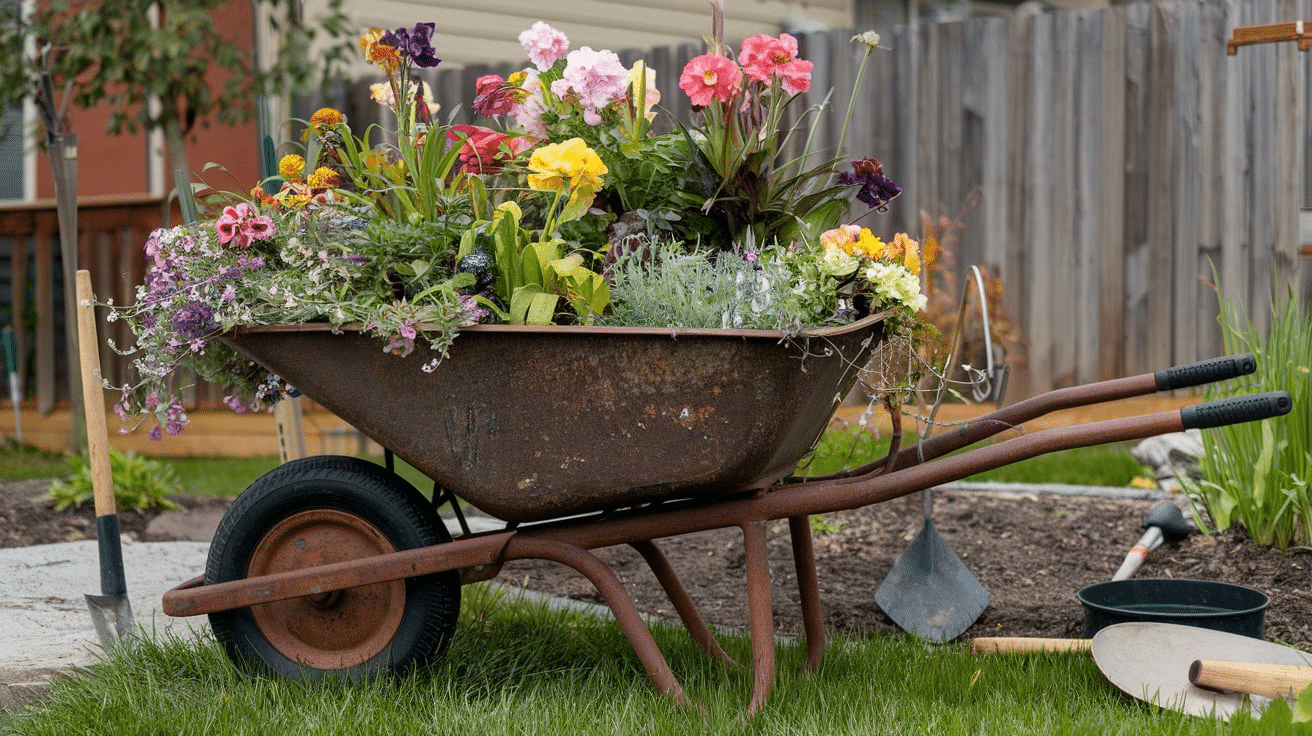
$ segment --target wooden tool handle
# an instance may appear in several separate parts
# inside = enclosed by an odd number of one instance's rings
[[[1044,638],[1038,637],[978,637],[971,641],[972,651],[977,654],[1007,654],[1030,653],[1085,652],[1090,651],[1091,640],[1087,639]]]
[[[94,298],[89,271],[79,269],[76,274],[76,287],[78,344],[82,378],[83,402],[88,443],[88,458],[92,477],[95,511],[98,517],[116,513],[114,492],[110,460],[102,380],[93,303]]]
[[[1189,681],[1196,686],[1215,690],[1241,692],[1273,698],[1282,697],[1295,697],[1312,683],[1312,666],[1304,666],[1210,660],[1195,660],[1189,668]]]

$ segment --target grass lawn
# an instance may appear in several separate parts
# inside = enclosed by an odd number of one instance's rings
[[[444,660],[405,679],[312,685],[239,676],[213,639],[149,641],[55,684],[51,697],[38,708],[22,714],[0,714],[0,733],[34,734],[101,733],[130,734],[680,734],[1167,734],[1266,733],[1254,727],[1220,724],[1149,707],[1124,696],[1107,683],[1087,655],[976,656],[962,644],[933,646],[906,635],[870,634],[834,635],[819,673],[799,672],[804,653],[799,644],[781,643],[775,690],[764,712],[750,719],[743,714],[751,692],[751,670],[724,667],[701,652],[678,626],[655,625],[654,635],[694,705],[683,709],[656,693],[619,629],[610,619],[505,600],[496,587],[467,586],[457,635]],[[1125,447],[1113,446],[1055,453],[997,470],[992,480],[1123,485],[1139,470]],[[170,459],[189,493],[233,495],[276,463],[276,459]],[[856,461],[884,453],[879,446],[848,447],[850,436],[826,437],[820,462],[839,456]],[[730,634],[724,647],[740,661],[750,662],[750,643],[745,635]],[[397,469],[422,488],[428,484],[407,465]]]
[[[862,635],[832,639],[819,673],[801,672],[802,646],[781,643],[775,689],[764,711],[751,719],[743,714],[751,689],[751,670],[724,667],[699,651],[678,627],[656,626],[655,636],[694,705],[685,709],[655,692],[617,627],[609,619],[504,600],[495,588],[482,584],[466,588],[459,630],[443,661],[406,679],[311,685],[238,676],[213,640],[149,642],[56,684],[49,701],[30,713],[0,715],[0,731],[17,734],[115,733],[121,734],[601,734],[1195,734],[1268,732],[1189,717],[1141,704],[1109,686],[1087,655],[976,656],[962,645],[931,646],[905,635]],[[740,661],[751,661],[747,637],[730,635],[724,647]]]

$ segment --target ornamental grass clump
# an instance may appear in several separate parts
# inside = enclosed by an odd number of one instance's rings
[[[1256,543],[1281,549],[1312,544],[1312,377],[1312,305],[1301,305],[1291,289],[1285,299],[1272,301],[1270,331],[1263,336],[1237,305],[1223,296],[1218,288],[1225,348],[1228,353],[1252,352],[1258,364],[1256,373],[1205,389],[1207,400],[1264,391],[1286,390],[1292,398],[1292,412],[1282,417],[1209,429],[1203,436],[1204,453],[1200,460],[1201,479],[1184,484],[1218,531],[1238,524]]]
[[[146,423],[153,437],[180,432],[187,423],[178,376],[189,375],[230,388],[224,402],[239,412],[269,406],[296,389],[229,348],[218,338],[244,326],[325,323],[335,331],[358,329],[378,340],[380,352],[404,357],[423,347],[420,369],[432,372],[456,345],[459,331],[477,324],[636,324],[666,327],[755,327],[795,334],[803,328],[843,324],[879,312],[898,335],[914,332],[924,306],[918,244],[905,234],[881,234],[850,221],[883,208],[901,192],[874,157],[846,161],[841,138],[835,150],[811,152],[806,127],[821,123],[828,104],[800,109],[813,71],[791,35],[749,37],[736,52],[721,40],[723,7],[713,2],[715,32],[706,52],[685,67],[678,82],[696,110],[694,120],[654,126],[660,99],[654,71],[641,60],[627,67],[613,51],[571,47],[563,32],[538,22],[518,36],[530,65],[513,75],[479,77],[471,107],[484,125],[444,124],[421,71],[441,64],[432,23],[363,33],[358,47],[383,76],[370,96],[389,111],[394,127],[353,128],[343,112],[325,107],[290,131],[272,176],[245,193],[212,192],[198,221],[152,233],[145,247],[150,271],[131,304],[114,310],[131,328],[137,381],[124,386],[117,409],[127,426]],[[879,37],[865,33],[857,38],[869,56]]]

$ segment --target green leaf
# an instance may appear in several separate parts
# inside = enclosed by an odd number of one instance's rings
[[[1293,729],[1292,711],[1287,701],[1282,698],[1274,698],[1259,718],[1258,725],[1262,732],[1271,736],[1281,736],[1292,735]]]
[[[1292,713],[1292,720],[1297,723],[1305,723],[1312,722],[1312,685],[1303,689],[1296,700]]]

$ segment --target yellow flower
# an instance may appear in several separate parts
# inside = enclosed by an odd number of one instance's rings
[[[559,192],[567,185],[573,189],[586,188],[594,191],[602,186],[604,175],[608,173],[608,169],[593,150],[580,138],[576,137],[560,143],[544,145],[534,150],[528,165],[531,172],[527,179],[529,186],[534,190]]]
[[[898,247],[902,254],[903,266],[914,275],[920,275],[921,263],[919,243],[911,238],[905,233],[899,233],[894,237],[893,245]],[[890,246],[890,251],[894,249]]]
[[[582,216],[589,208],[596,192],[603,184],[603,176],[608,173],[608,169],[594,151],[580,138],[576,137],[557,144],[547,144],[534,150],[528,165],[531,172],[527,178],[528,185],[534,190],[560,193],[568,191],[568,198],[558,217],[556,224],[572,221]]]
[[[401,55],[399,50],[391,46],[382,44],[380,40],[383,34],[382,30],[375,28],[371,28],[359,39],[359,45],[366,59],[370,63],[380,66],[389,77],[401,68]]]
[[[340,186],[342,182],[342,178],[339,173],[327,167],[318,167],[307,179],[307,185],[312,189],[331,189]]]
[[[297,154],[288,154],[281,159],[278,167],[280,176],[287,181],[299,181],[304,174],[306,162],[303,157]]]
[[[820,237],[820,242],[824,250],[829,251],[836,250],[848,254],[848,245],[856,240],[859,235],[860,229],[854,225],[845,225],[823,232]]]
[[[863,227],[861,229],[857,240],[853,243],[849,252],[854,255],[863,255],[872,259],[877,259],[882,257],[886,249],[885,244],[868,229]]]
[[[311,117],[309,122],[312,127],[318,130],[345,123],[345,117],[343,113],[333,108],[325,107],[317,110]]]

